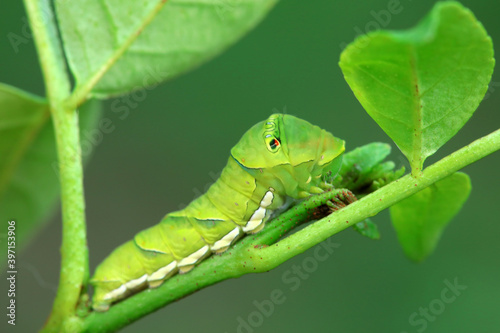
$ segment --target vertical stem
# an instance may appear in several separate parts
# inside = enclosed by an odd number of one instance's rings
[[[23,0],[25,5],[39,58],[47,94],[51,105],[59,104],[70,95],[70,84],[61,45],[59,39],[54,14],[50,5],[50,0]]]
[[[82,162],[77,114],[75,110],[65,109],[63,101],[70,96],[70,84],[53,12],[49,0],[24,0],[35,43],[39,57],[45,84],[55,131],[58,156],[61,193],[63,225],[61,255],[61,270],[59,286],[53,308],[44,330],[57,332],[64,331],[64,327],[72,331],[79,320],[75,316],[75,312],[80,296],[82,288],[86,283],[88,276],[88,252],[86,244],[86,231],[84,211],[83,180]]]
[[[70,112],[62,108],[54,108],[52,113],[56,135],[59,163],[59,170],[61,186],[62,213],[63,225],[61,253],[61,268],[58,292],[53,305],[53,309],[46,327],[48,331],[52,331],[61,325],[64,320],[74,315],[82,288],[86,285],[88,277],[88,251],[86,241],[86,230],[84,210],[83,181],[83,175],[78,126],[78,118],[76,112]]]

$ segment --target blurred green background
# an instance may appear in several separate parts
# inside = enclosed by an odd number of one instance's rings
[[[104,136],[86,170],[85,183],[91,270],[114,248],[132,237],[138,231],[158,222],[165,213],[181,208],[206,189],[225,164],[231,148],[250,126],[277,111],[296,115],[322,127],[347,141],[347,150],[374,141],[392,142],[364,111],[348,87],[337,64],[342,46],[352,41],[357,34],[378,25],[390,29],[404,29],[412,26],[432,8],[433,1],[400,0],[401,13],[379,22],[374,17],[394,1],[287,1],[280,2],[259,26],[226,52],[192,72],[144,93],[129,96],[130,105],[122,97],[104,104],[104,116],[112,120],[115,130]],[[312,263],[313,249],[268,273],[246,276],[210,287],[173,304],[126,328],[124,332],[300,332],[500,332],[500,264],[499,152],[463,170],[472,177],[473,191],[463,209],[446,230],[435,254],[422,264],[413,264],[405,258],[390,224],[388,213],[383,212],[373,218],[383,234],[380,241],[368,240],[350,229],[333,237],[332,242],[340,245],[328,259],[312,267],[306,277],[289,282],[293,267]],[[41,327],[51,308],[59,275],[60,215],[56,212],[53,218],[19,257],[17,326],[7,326],[4,314],[0,331],[34,332]],[[0,15],[1,47],[0,80],[40,95],[45,94],[33,43],[21,44],[17,54],[5,37],[10,31],[20,35],[27,26],[21,1],[10,1]],[[499,127],[500,77],[496,70],[486,98],[468,124],[434,156],[428,159],[427,165]],[[500,45],[500,2],[470,0],[461,2],[472,10],[492,37],[495,45]],[[269,301],[272,290],[282,290],[284,300],[269,315],[259,315],[255,302]],[[447,281],[455,281],[468,287],[450,304],[440,302]],[[395,145],[391,157],[398,166],[408,165]],[[418,312],[432,306],[428,320]],[[6,299],[7,287],[0,291],[2,300]],[[249,324],[240,328],[241,320]]]

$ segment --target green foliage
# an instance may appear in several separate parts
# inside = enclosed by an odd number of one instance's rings
[[[409,160],[414,175],[419,176],[425,159],[432,154],[457,133],[474,112],[485,94],[492,74],[494,65],[492,41],[481,24],[468,9],[456,2],[443,2],[437,4],[426,18],[414,28],[407,31],[377,31],[359,38],[345,49],[341,56],[340,64],[346,80],[362,105],[370,115],[394,141]]]
[[[131,1],[56,1],[55,4],[65,52],[71,69],[79,86],[87,84],[98,73],[103,70],[107,72],[92,90],[92,95],[102,97],[126,93],[132,90],[154,86],[194,67],[212,57],[234,42],[260,21],[275,4],[277,0],[237,1],[187,1],[180,0],[143,2]]]
[[[353,226],[354,229],[362,235],[371,239],[375,239],[376,240],[380,239],[380,234],[377,225],[370,220],[371,219],[366,219],[365,221],[359,222]]]
[[[56,146],[53,126],[47,104],[45,100],[4,84],[0,84],[0,148],[0,208],[0,220],[5,221],[12,219],[16,221],[16,233],[18,249],[27,244],[26,238],[32,235],[45,219],[47,215],[51,210],[58,196],[59,190]],[[94,128],[100,113],[100,104],[95,101],[85,104],[81,109],[80,116],[80,124],[83,131]],[[8,245],[3,241],[4,246]]]
[[[458,172],[430,186],[408,198],[401,201],[390,208],[391,219],[395,228],[400,242],[406,255],[411,259],[418,262],[423,260],[433,252],[445,228],[454,216],[458,213],[470,194],[471,188],[471,184],[469,176],[464,173]]]
[[[472,115],[486,93],[494,69],[493,47],[491,39],[481,24],[470,11],[457,2],[442,2],[436,4],[428,16],[412,29],[405,31],[379,31],[360,37],[342,53],[340,64],[346,79],[359,101],[370,115],[395,142],[408,159],[412,168],[412,175],[417,178],[421,176],[424,161],[456,134]],[[391,215],[401,244],[407,256],[416,261],[424,260],[434,249],[444,228],[466,200],[470,189],[467,175],[455,174],[391,207]],[[384,186],[383,180],[374,186]],[[457,182],[454,187],[450,184],[453,180]]]
[[[347,82],[367,112],[395,142],[411,163],[412,175],[402,176],[404,168],[394,171],[395,163],[382,161],[390,154],[390,145],[374,143],[346,154],[342,166],[336,165],[327,181],[339,188],[347,188],[355,192],[359,200],[282,239],[284,235],[318,208],[345,194],[342,190],[326,192],[302,202],[279,217],[261,233],[238,243],[232,252],[202,263],[194,272],[169,281],[161,287],[138,295],[114,307],[107,313],[78,318],[86,314],[88,263],[83,191],[78,131],[95,128],[100,106],[90,103],[81,107],[79,129],[76,120],[76,107],[91,97],[103,98],[153,86],[195,67],[220,52],[260,21],[277,0],[263,0],[242,2],[173,0],[142,3],[131,1],[56,1],[57,27],[48,0],[24,0],[38,53],[48,95],[46,100],[0,84],[0,219],[18,219],[17,240],[22,239],[34,231],[51,207],[58,193],[58,177],[62,189],[63,231],[61,281],[52,313],[45,328],[48,332],[113,330],[205,286],[247,273],[267,271],[343,230],[352,226],[363,235],[376,239],[380,237],[376,225],[366,219],[391,206],[391,216],[404,252],[415,261],[422,261],[433,251],[445,227],[466,201],[470,191],[470,181],[467,175],[455,171],[500,149],[500,129],[423,170],[424,161],[456,134],[474,112],[486,92],[494,67],[492,42],[483,27],[470,11],[456,2],[439,2],[427,17],[416,27],[407,31],[378,31],[359,38],[342,52],[340,64]],[[77,86],[72,92],[69,88],[71,79],[66,71],[63,59],[67,60]],[[66,167],[57,173],[56,158]]]
[[[156,8],[157,3],[145,4],[131,1],[118,3],[108,8],[103,3],[88,1],[79,2],[69,1],[55,1],[65,52],[78,85],[87,85],[95,72],[109,70],[91,94],[102,96],[109,94],[123,93],[136,89],[155,85],[195,66],[219,52],[240,37],[261,20],[274,4],[275,0],[264,0],[255,2],[217,3],[192,2],[174,1],[169,2],[164,9]],[[17,227],[19,244],[26,245],[25,236],[33,234],[53,207],[59,192],[57,156],[53,126],[46,100],[6,85],[0,84],[0,176],[0,207],[9,207],[0,211],[1,220],[14,219],[22,222]],[[89,131],[95,131],[100,114],[100,105],[94,100],[80,107],[80,128],[82,136]],[[154,21],[119,60],[114,58],[130,36],[135,34],[157,13]],[[90,143],[82,140],[83,157],[88,157],[92,147]]]
[[[58,26],[49,0],[25,0],[25,5],[39,56],[48,102],[9,88],[1,89],[0,98],[4,112],[0,114],[0,123],[5,124],[3,130],[10,135],[1,136],[0,152],[5,153],[0,166],[0,192],[9,208],[1,211],[20,221],[17,240],[22,239],[27,230],[33,231],[50,209],[58,193],[58,179],[62,195],[63,234],[60,283],[53,309],[44,329],[49,332],[74,331],[74,311],[85,297],[88,270],[82,172],[82,149],[88,155],[89,147],[81,142],[75,108],[93,96],[104,98],[114,94],[122,94],[138,89],[154,87],[165,80],[188,70],[213,56],[238,39],[262,19],[277,1],[267,0],[240,3],[212,2],[186,2],[179,0],[140,3],[129,1],[93,2],[89,1],[77,2],[58,1],[53,3],[57,12]],[[81,123],[94,130],[98,114],[97,104],[81,107]],[[68,61],[76,85],[72,91],[64,60]]]
[[[359,198],[402,176],[404,172],[404,167],[394,172],[395,163],[391,161],[382,162],[391,153],[391,146],[387,144],[374,142],[355,149],[345,154],[343,158],[343,162],[339,172],[332,180],[326,180],[338,188],[346,188],[352,190]]]

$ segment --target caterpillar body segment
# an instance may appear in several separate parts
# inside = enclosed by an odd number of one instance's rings
[[[185,209],[167,214],[160,223],[140,232],[131,240],[114,250],[97,268],[91,282],[94,286],[93,307],[96,311],[106,311],[111,304],[145,288],[154,288],[176,273],[186,273],[210,254],[224,252],[238,239],[246,234],[259,232],[274,212],[283,210],[289,202],[323,191],[324,185],[321,176],[330,165],[338,164],[344,149],[344,142],[318,127],[298,118],[289,115],[276,114],[253,126],[231,150],[231,155],[219,178],[206,193],[190,203]]]

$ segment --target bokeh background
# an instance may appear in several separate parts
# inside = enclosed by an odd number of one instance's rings
[[[188,203],[207,188],[226,162],[230,149],[250,126],[277,111],[296,115],[321,126],[347,141],[347,150],[373,141],[392,142],[359,105],[343,78],[338,63],[342,45],[351,42],[358,33],[376,25],[374,16],[395,0],[348,1],[286,1],[279,3],[262,23],[226,52],[193,71],[141,95],[131,96],[128,117],[116,112],[116,107],[126,105],[121,98],[104,103],[104,116],[112,120],[115,130],[103,137],[86,169],[85,183],[91,270],[114,248],[132,237],[138,231],[158,222],[163,215]],[[124,332],[342,332],[500,332],[500,264],[500,228],[499,181],[500,152],[464,169],[472,177],[473,191],[462,211],[447,228],[435,253],[423,264],[410,263],[402,254],[386,210],[373,218],[382,233],[381,241],[372,241],[349,229],[334,237],[333,242],[340,245],[329,258],[321,263],[291,291],[292,284],[283,279],[294,267],[312,260],[313,249],[270,272],[222,282],[179,301],[127,327]],[[51,308],[59,275],[60,215],[55,209],[53,218],[19,256],[17,326],[7,328],[5,314],[1,322],[0,331],[34,332],[41,327]],[[20,1],[10,1],[0,14],[0,80],[40,95],[45,93],[32,41],[21,46],[16,54],[5,35],[10,32],[21,34],[25,26],[25,13]],[[428,159],[427,165],[500,127],[500,76],[497,69],[486,98],[468,124],[434,156]],[[400,0],[402,11],[378,26],[390,29],[408,29],[430,10],[434,1]],[[487,0],[461,1],[473,11],[492,37],[495,44],[500,46],[500,2]],[[271,292],[277,289],[283,291],[284,303],[276,305],[270,316],[258,316],[255,303],[270,299]],[[438,305],[447,281],[456,280],[467,288],[442,310]],[[409,317],[430,305],[439,312],[431,317],[416,316],[417,325],[410,323]],[[407,163],[394,145],[392,158],[399,167]],[[1,300],[6,299],[7,290],[0,290]],[[253,326],[241,327],[241,320]]]

